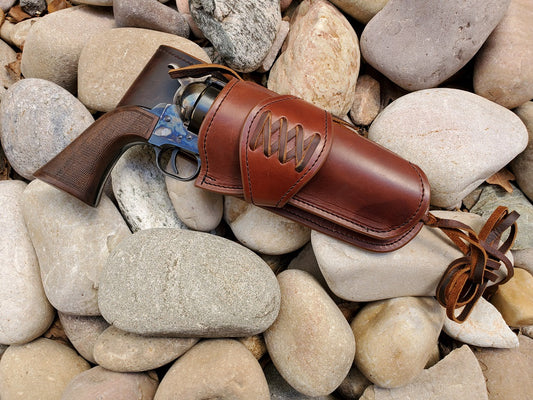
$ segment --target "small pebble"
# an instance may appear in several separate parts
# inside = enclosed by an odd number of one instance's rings
[[[355,98],[349,113],[351,120],[357,125],[370,125],[377,115],[380,110],[380,83],[369,75],[363,75],[358,78],[355,90]]]
[[[528,271],[519,268],[515,268],[515,276],[505,284],[499,286],[497,291],[492,297],[490,301],[498,310],[502,315],[507,324],[512,327],[520,327],[533,325],[533,276]]]
[[[36,17],[36,16],[40,16],[45,12],[47,8],[47,4],[46,0],[20,0],[19,4],[20,4],[22,10],[31,16]]]

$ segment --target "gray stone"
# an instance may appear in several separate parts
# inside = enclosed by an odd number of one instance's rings
[[[238,71],[249,72],[258,68],[270,49],[278,31],[281,21],[281,14],[278,0],[266,0],[259,2],[252,0],[242,0],[238,2],[223,0],[214,2],[207,0],[190,0],[189,5],[191,14],[198,27],[221,55],[228,66]]]
[[[113,0],[113,11],[116,23],[118,27],[133,27],[150,29],[165,32],[184,37],[189,37],[189,26],[186,20],[178,11],[155,0]]]
[[[262,332],[271,325],[278,313],[280,297],[278,284],[270,268],[255,254],[239,244],[211,234],[178,229],[160,228],[139,231],[121,243],[109,257],[101,276],[99,295],[99,307],[105,319],[119,329],[144,335],[183,337],[228,337],[247,336]]]
[[[41,279],[39,265],[31,240],[23,219],[21,201],[26,184],[21,181],[0,181],[0,218],[2,229],[2,237],[0,244],[0,344],[20,344],[29,342],[44,333],[52,323],[55,313],[45,295]]]
[[[19,4],[20,4],[22,10],[31,16],[36,17],[41,16],[47,9],[47,4],[46,0],[20,0]]]
[[[63,88],[49,81],[29,78],[20,81],[10,87],[3,97],[0,106],[0,139],[6,156],[14,170],[26,179],[31,180],[35,171],[51,159],[86,129],[95,120],[88,110],[73,96]]]
[[[97,208],[90,207],[74,197],[39,180],[34,180],[25,189],[22,200],[23,216],[39,261],[44,289],[51,304],[58,310],[67,314],[82,315],[99,315],[97,296],[100,272],[110,252],[117,243],[131,234],[121,215],[109,198],[103,196]]]
[[[112,28],[115,26],[112,14],[109,9],[102,9],[85,6],[78,6],[65,9],[48,14],[41,18],[33,25],[26,38],[22,54],[21,65],[22,74],[27,78],[39,78],[51,81],[66,89],[74,94],[77,90],[78,62],[82,49],[93,35]]]
[[[521,120],[512,112],[482,97],[463,90],[443,88],[437,88],[414,92],[401,97],[385,108],[374,121],[369,129],[368,138],[372,140],[419,166],[427,175],[431,188],[431,204],[439,207],[450,208],[459,205],[462,199],[489,177],[505,166],[517,155],[525,149],[528,139],[527,130]]]
[[[61,324],[67,337],[79,354],[91,363],[96,364],[93,351],[96,341],[102,332],[110,326],[101,316],[87,316],[71,315],[58,312]]]
[[[83,4],[99,6],[112,6],[113,4],[113,0],[72,0],[70,1],[74,4]]]
[[[16,0],[0,0],[0,8],[5,12],[6,12],[15,4]]]
[[[516,181],[522,192],[531,200],[533,199],[533,101],[529,101],[514,110],[525,125],[528,131],[529,139],[526,149],[515,158],[511,163],[512,169],[516,178]]]
[[[442,2],[438,0],[414,0],[407,6],[400,0],[389,0],[380,12],[366,25],[361,37],[361,52],[367,62],[402,88],[411,91],[436,87],[464,66],[476,53],[503,16],[511,0],[502,1],[496,0],[477,0],[467,3],[457,0]]]
[[[367,24],[370,20],[373,17],[385,6],[388,0],[332,0],[330,1],[344,12],[350,15],[360,22]]]

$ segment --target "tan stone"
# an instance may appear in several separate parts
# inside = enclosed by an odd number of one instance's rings
[[[93,353],[94,346],[99,336],[110,325],[100,316],[79,316],[66,314],[59,312],[58,315],[62,326],[67,337],[79,354],[83,356],[88,361],[94,364],[96,364]]]
[[[511,162],[511,166],[516,178],[516,180],[522,192],[531,200],[533,199],[533,101],[528,101],[514,110],[525,125],[527,129],[529,138],[527,148],[521,153]]]
[[[239,338],[238,341],[242,343],[254,356],[258,360],[265,355],[267,351],[266,346],[264,339],[261,335],[256,335],[243,338]]]
[[[500,286],[497,291],[491,299],[492,304],[499,310],[508,325],[515,327],[519,327],[533,325],[533,275],[523,269],[515,268],[515,274],[513,278],[506,283]]]
[[[380,111],[380,83],[369,75],[363,75],[358,78],[355,90],[355,98],[350,111],[350,117],[353,122],[358,125],[369,125],[374,119]]]
[[[365,24],[369,22],[371,18],[381,10],[386,4],[388,0],[331,0],[331,2],[341,9],[341,10],[350,15],[359,21]]]

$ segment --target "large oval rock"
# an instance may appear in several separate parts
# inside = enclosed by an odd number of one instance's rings
[[[328,2],[321,0],[304,0],[298,7],[291,20],[291,26],[283,51],[271,69],[268,82],[268,88],[281,94],[291,94],[299,97],[331,112],[336,115],[343,116],[347,114],[351,107],[355,97],[355,90],[360,64],[360,56],[358,38],[352,27],[343,15],[333,6]]]
[[[212,337],[247,336],[262,332],[272,324],[278,313],[280,300],[279,287],[273,273],[266,263],[254,253],[235,242],[210,234],[178,229],[164,228],[139,231],[121,243],[110,256],[102,273],[99,292],[99,305],[104,318],[121,330],[146,335]]]
[[[27,78],[39,78],[51,81],[73,93],[77,93],[78,62],[82,49],[93,35],[114,28],[115,24],[111,10],[85,6],[79,6],[65,9],[48,14],[38,20],[32,27],[25,40],[21,62],[21,72]]]
[[[82,103],[66,90],[52,82],[41,79],[28,78],[22,80],[11,86],[2,98],[0,106],[0,139],[7,158],[15,171],[28,180],[33,179],[33,173],[63,149],[86,129],[95,120]]]
[[[99,315],[97,296],[100,272],[112,248],[124,238],[130,235],[130,231],[117,209],[108,197],[103,197],[98,208],[90,207],[79,200],[39,180],[34,180],[25,189],[22,203],[24,219],[39,261],[45,293],[51,304],[58,310],[67,314],[84,315]]]
[[[163,32],[139,28],[118,28],[105,31],[91,38],[81,52],[79,60],[78,81],[78,92],[79,98],[88,108],[105,112],[114,109],[133,82],[160,45],[166,45],[177,48],[189,54],[206,62],[210,62],[209,57],[197,44],[182,37]]]
[[[451,76],[465,65],[476,53],[503,16],[511,0],[500,1],[496,0],[477,0],[467,3],[457,0],[442,2],[438,0],[415,0],[406,5],[400,0],[390,0],[385,6],[366,26],[361,37],[361,52],[367,62],[399,86],[411,91],[435,87]]]
[[[525,125],[528,131],[529,139],[526,149],[521,153],[511,162],[511,166],[516,178],[516,180],[522,192],[531,200],[533,199],[533,101],[529,101],[514,110]]]
[[[348,373],[352,364],[355,350],[354,338],[348,323],[340,310],[316,280],[309,274],[304,271],[292,269],[284,271],[278,275],[281,292],[281,303],[279,315],[275,322],[264,334],[267,350],[278,371],[289,384],[298,391],[309,396],[322,396],[332,393],[341,383]]]
[[[109,327],[109,324],[100,316],[81,316],[65,314],[61,312],[57,312],[64,331],[68,339],[81,356],[91,363],[96,364],[93,352],[95,344],[101,333]]]
[[[369,128],[369,138],[417,165],[426,173],[431,187],[431,204],[439,207],[450,208],[458,206],[463,198],[489,177],[498,171],[525,149],[528,139],[527,129],[519,118],[509,110],[470,92],[454,89],[438,88],[418,91],[401,97],[392,103],[381,112]]]
[[[54,318],[54,311],[47,299],[44,292],[40,274],[39,264],[28,232],[22,214],[22,195],[26,185],[23,181],[0,181],[0,223],[2,227],[2,237],[0,244],[0,344],[17,344],[26,343],[43,334],[51,324]]]
[[[531,22],[533,18],[533,4],[527,0],[512,0],[504,17],[493,31],[476,57],[473,79],[474,89],[476,93],[510,109],[519,106],[533,98],[533,26]]]

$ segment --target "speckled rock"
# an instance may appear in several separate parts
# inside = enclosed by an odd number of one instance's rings
[[[193,18],[190,12],[189,4],[189,0],[176,0],[176,5],[178,11],[187,22],[192,34],[196,37],[201,39],[206,38],[202,32],[198,27]]]
[[[266,263],[255,254],[241,245],[218,236],[200,232],[168,228],[141,230],[122,242],[109,257],[101,276],[99,295],[100,310],[108,322],[123,330],[144,335],[184,337],[228,337],[247,336],[262,332],[273,323],[279,309],[279,287],[274,275]]]
[[[21,66],[22,74],[27,78],[39,78],[51,81],[66,89],[72,93],[76,93],[77,87],[78,62],[82,49],[88,42],[91,37],[100,32],[111,29],[115,26],[111,10],[84,6],[78,6],[65,9],[48,14],[41,18],[33,25],[26,38],[22,55]]]
[[[521,153],[510,163],[520,190],[531,200],[533,199],[533,101],[529,101],[514,110],[525,125],[528,131],[529,139],[526,149]]]
[[[342,313],[320,285],[311,275],[302,270],[285,270],[277,276],[281,291],[281,304],[278,318],[264,334],[267,350],[278,371],[289,384],[298,391],[308,396],[324,396],[333,392],[345,378],[352,364],[355,350],[355,341],[349,325]]]
[[[242,338],[237,338],[237,340],[245,346],[252,354],[259,361],[267,352],[263,337],[261,334],[251,336]]]
[[[328,2],[321,0],[304,0],[298,7],[291,19],[290,31],[287,37],[284,50],[274,64],[270,72],[268,83],[268,88],[280,94],[291,94],[302,98],[339,116],[345,116],[350,109],[354,100],[355,90],[360,64],[360,56],[358,39],[352,27],[343,15],[333,6]],[[331,38],[335,36],[336,40],[332,42]]]
[[[414,0],[406,7],[401,0],[389,0],[380,12],[366,25],[361,37],[361,52],[367,62],[399,86],[411,91],[436,87],[464,66],[476,53],[503,16],[511,0],[502,1],[494,0],[476,0],[466,4],[459,0],[452,0],[444,2],[437,0]]]
[[[491,34],[477,56],[474,67],[473,81],[475,92],[507,108],[517,107],[533,98],[533,26],[531,22],[533,15],[533,4],[527,0],[512,0],[504,17]]]
[[[360,22],[365,24],[369,22],[371,18],[381,10],[386,4],[388,0],[330,0],[334,4],[344,12],[350,15]]]
[[[369,125],[375,118],[380,110],[380,83],[369,75],[363,75],[358,78],[355,90],[355,97],[349,113],[350,118],[356,125]]]
[[[73,96],[68,91],[53,83],[45,80],[28,78],[20,81],[10,87],[3,97],[0,106],[0,139],[6,156],[14,170],[28,180],[33,179],[33,173],[57,154],[88,127],[95,120],[87,109]]]
[[[61,400],[134,400],[143,399],[152,400],[158,385],[158,379],[156,373],[122,373],[110,371],[105,369],[100,366],[97,366],[83,372],[72,379],[66,387],[61,397]]]
[[[26,185],[23,181],[0,181],[0,218],[2,229],[2,238],[0,242],[0,305],[0,344],[19,344],[26,343],[43,334],[51,324],[54,318],[54,310],[46,298],[41,280],[39,265],[30,237],[26,228],[22,214],[21,198]]]
[[[19,3],[20,6],[23,11],[31,16],[36,17],[41,16],[47,9],[47,4],[46,0],[20,0]]]
[[[195,43],[177,35],[139,28],[116,28],[101,33],[92,37],[83,49],[80,56],[78,74],[78,97],[88,108],[105,112],[114,109],[135,79],[160,45],[166,45],[177,48],[189,54],[206,62],[210,61],[206,53]],[[113,57],[108,56],[113,53]]]
[[[41,338],[27,344],[8,347],[0,362],[0,397],[5,400],[24,399],[56,400],[60,399],[64,389],[75,376],[90,368],[89,364],[73,350],[69,347],[49,339]]]
[[[372,140],[416,164],[426,173],[431,187],[431,203],[436,206],[450,208],[459,205],[462,199],[489,177],[498,171],[525,149],[528,139],[527,130],[521,120],[512,112],[475,94],[457,89],[438,88],[418,91],[401,97],[385,108],[374,121],[369,129],[368,138]]]
[[[58,312],[59,318],[64,331],[69,340],[81,356],[91,363],[96,364],[93,351],[96,341],[102,332],[110,326],[101,316],[81,316],[65,314],[61,312]]]
[[[263,60],[258,70],[260,72],[264,72],[269,71],[276,60],[288,34],[290,29],[290,25],[288,21],[282,20],[279,28],[276,34],[276,36],[269,51]]]
[[[499,310],[508,325],[515,327],[523,327],[533,325],[533,275],[524,269],[516,268],[514,277],[503,285],[501,285],[491,299],[491,303]]]
[[[77,199],[39,180],[34,180],[25,189],[22,200],[23,216],[38,258],[45,292],[51,304],[58,310],[65,313],[79,315],[99,315],[97,296],[100,271],[114,245],[131,234],[119,211],[108,198],[103,196],[99,206],[95,208],[88,206]]]

